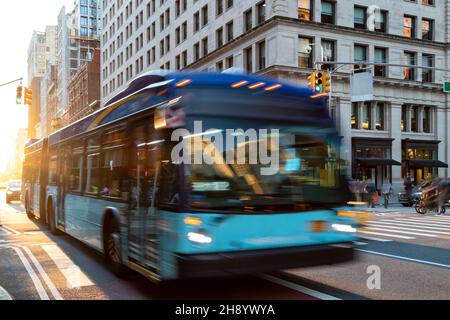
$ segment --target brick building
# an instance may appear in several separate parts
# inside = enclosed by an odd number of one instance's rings
[[[83,63],[71,80],[68,87],[69,95],[69,123],[72,123],[88,115],[99,108],[100,104],[100,50],[95,50],[92,61]]]

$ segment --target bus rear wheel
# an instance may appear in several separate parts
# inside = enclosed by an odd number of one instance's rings
[[[116,275],[121,278],[125,278],[125,268],[123,262],[121,251],[121,236],[119,223],[116,219],[112,218],[105,224],[104,237],[104,251],[106,263],[109,269]]]
[[[25,198],[25,208],[27,216],[29,220],[34,220],[35,218],[34,214],[31,212],[30,207],[30,203],[28,195],[28,193]]]

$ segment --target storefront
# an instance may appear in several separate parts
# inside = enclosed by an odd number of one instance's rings
[[[438,168],[448,168],[448,164],[438,160],[438,153],[440,141],[430,141],[406,139],[402,141],[402,175],[405,180],[409,176],[413,178],[416,185],[420,183],[425,179],[438,176]]]
[[[401,166],[401,163],[392,159],[392,143],[394,139],[357,138],[356,138],[352,138],[353,170],[353,179],[369,183],[374,183],[377,187],[377,189],[382,189],[383,184],[392,183],[392,166]]]

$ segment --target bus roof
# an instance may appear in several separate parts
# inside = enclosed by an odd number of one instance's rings
[[[49,140],[50,145],[54,144],[72,137],[95,129],[123,118],[162,104],[176,97],[175,89],[186,86],[194,86],[198,87],[211,86],[215,86],[230,87],[242,85],[249,87],[256,86],[257,90],[276,91],[278,94],[294,96],[304,100],[309,100],[310,103],[325,108],[325,105],[322,99],[312,99],[313,91],[305,87],[299,87],[273,79],[254,75],[200,72],[197,71],[185,72],[154,71],[143,74],[131,82],[127,88],[118,94],[107,103],[105,107],[82,119],[50,135]],[[147,92],[154,92],[150,96]],[[38,144],[39,143],[35,143],[28,148]],[[160,95],[158,90],[164,93]]]

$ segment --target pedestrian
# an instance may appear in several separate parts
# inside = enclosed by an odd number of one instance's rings
[[[392,185],[389,183],[385,184],[384,184],[382,188],[382,192],[384,200],[384,208],[387,209],[388,209],[389,204],[389,200],[391,195],[393,192]]]
[[[368,183],[366,187],[366,190],[368,194],[369,199],[368,206],[369,204],[369,208],[375,208],[375,193],[377,192],[376,187],[374,183]]]
[[[437,198],[438,204],[438,215],[443,215],[445,212],[445,202],[447,201],[448,197],[448,182],[443,179],[442,178],[439,182],[438,189],[438,194]]]

